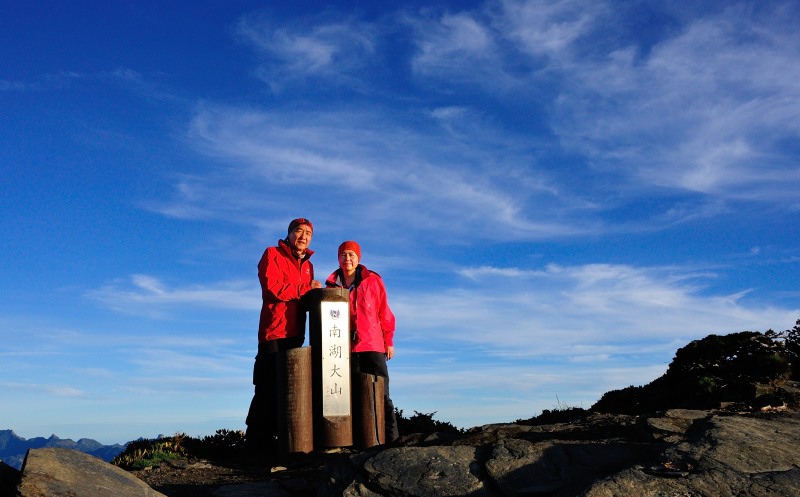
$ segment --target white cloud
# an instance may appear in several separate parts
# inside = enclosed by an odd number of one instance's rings
[[[79,80],[86,79],[85,75],[72,71],[62,71],[62,72],[51,74],[45,74],[34,80],[0,80],[0,92],[34,92],[55,90],[67,87]]]
[[[544,175],[532,174],[516,163],[528,160],[526,151],[520,151],[496,130],[478,125],[481,118],[456,107],[425,112],[424,126],[417,129],[405,126],[393,116],[374,111],[351,110],[306,112],[279,111],[267,113],[244,109],[205,106],[194,119],[190,132],[192,143],[205,154],[224,160],[225,164],[220,170],[183,179],[171,202],[150,203],[150,208],[168,215],[228,218],[232,215],[257,218],[256,210],[282,209],[293,197],[296,188],[307,192],[306,200],[308,207],[329,216],[330,199],[345,194],[350,208],[377,222],[405,224],[414,218],[411,232],[442,228],[441,220],[460,219],[443,229],[489,234],[504,224],[516,231],[516,236],[535,237],[584,232],[594,228],[570,226],[558,221],[555,216],[532,218],[524,214],[524,206],[532,196],[552,197],[555,192]],[[451,123],[457,116],[462,120],[456,124]]]
[[[202,104],[187,131],[190,146],[218,163],[178,177],[173,198],[145,203],[148,209],[182,219],[232,219],[258,226],[284,212],[302,190],[306,209],[324,224],[336,224],[329,207],[332,196],[345,195],[350,209],[361,213],[365,222],[397,225],[412,237],[434,232],[491,238],[500,228],[512,232],[516,238],[534,240],[581,236],[589,234],[651,231],[728,212],[726,201],[733,198],[775,203],[792,199],[788,187],[800,178],[791,153],[779,145],[796,134],[799,120],[797,36],[787,29],[767,30],[769,19],[748,21],[736,8],[695,20],[676,31],[667,31],[646,48],[614,33],[628,12],[600,3],[587,9],[578,2],[505,2],[478,10],[432,15],[430,11],[371,22],[325,14],[307,24],[276,25],[267,15],[244,18],[238,28],[240,36],[266,55],[263,68],[279,80],[302,79],[312,74],[335,81],[355,63],[363,75],[374,71],[363,69],[388,57],[385,40],[398,30],[411,29],[416,53],[398,53],[416,68],[417,82],[431,91],[398,102],[395,95],[381,95],[380,78],[361,77],[358,92],[373,84],[368,97],[349,100],[334,110],[326,106],[306,112],[279,106],[269,109]],[[510,103],[557,134],[560,143],[495,122],[492,102]],[[665,201],[662,210],[635,220],[604,219],[605,213],[645,198],[667,198],[677,190],[691,196]],[[441,79],[461,84],[470,97],[461,100],[452,85],[441,85]],[[562,165],[561,152],[574,157]],[[336,59],[347,52],[349,63]]]
[[[302,82],[309,78],[324,77],[328,82],[356,86],[360,84],[356,74],[372,59],[375,50],[374,29],[370,24],[348,19],[328,20],[323,15],[311,22],[289,24],[276,21],[262,12],[258,15],[244,17],[238,24],[236,32],[240,39],[256,48],[270,68],[260,68],[257,73],[276,92],[284,91],[291,83]]]
[[[532,417],[544,409],[554,409],[557,403],[588,409],[605,392],[633,385],[645,385],[663,374],[678,348],[710,334],[724,334],[746,330],[761,331],[790,327],[800,310],[761,304],[747,298],[747,289],[734,294],[717,294],[710,288],[716,276],[712,271],[686,267],[635,267],[626,265],[590,264],[577,266],[548,266],[541,269],[484,266],[457,270],[469,285],[450,284],[450,289],[391,294],[391,302],[398,319],[395,359],[390,363],[393,397],[397,405],[425,413],[436,412],[435,419],[450,421],[460,426],[473,426],[478,418],[485,422],[505,422]],[[480,406],[503,404],[502,413]]]
[[[709,291],[715,277],[711,271],[676,267],[639,268],[625,265],[590,264],[581,266],[550,265],[539,269],[484,266],[458,269],[456,273],[470,282],[469,286],[454,285],[432,292],[392,293],[392,305],[402,324],[403,338],[413,343],[432,340],[440,347],[451,341],[465,347],[475,347],[489,356],[516,358],[537,358],[556,356],[578,361],[590,355],[632,355],[655,348],[669,352],[675,341],[701,337],[711,333],[739,331],[746,329],[765,330],[789,325],[800,310],[760,306],[749,296],[756,291],[745,288],[731,294],[715,294]],[[219,308],[256,312],[260,305],[257,289],[239,282],[171,288],[152,276],[134,275],[131,286],[110,285],[87,294],[121,312],[145,313],[157,309],[164,315],[189,307]],[[137,360],[158,362],[167,357],[166,364],[190,368],[196,352],[178,353],[165,336],[151,354],[144,354]],[[183,344],[181,350],[214,348],[206,339],[198,339],[196,344]],[[216,368],[216,359],[210,359],[204,369]]]
[[[369,119],[354,110],[350,113],[266,113],[234,108],[207,108],[198,113],[192,122],[190,132],[195,144],[206,152],[231,161],[240,161],[251,179],[288,184],[344,185],[353,188],[373,189],[375,172],[360,160],[359,151],[370,153],[370,142],[382,142],[385,137],[376,134],[371,129]]]
[[[393,306],[400,322],[413,323],[403,328],[412,340],[433,340],[439,347],[446,347],[449,341],[461,347],[476,347],[488,356],[503,356],[511,358],[582,357],[594,350],[607,355],[631,356],[643,353],[652,354],[653,346],[667,354],[674,351],[675,341],[695,339],[714,333],[754,330],[778,329],[791,323],[800,310],[762,306],[747,298],[749,288],[733,294],[715,294],[709,289],[714,273],[676,267],[639,268],[625,265],[592,264],[580,266],[551,265],[541,270],[487,267],[461,269],[460,274],[470,279],[470,286],[453,286],[442,291],[395,295]]]
[[[626,172],[629,177],[651,185],[678,188],[728,198],[749,198],[772,202],[788,193],[787,186],[799,178],[793,153],[782,148],[781,141],[794,139],[800,127],[800,35],[786,28],[779,12],[765,21],[750,18],[744,8],[731,8],[721,13],[694,20],[673,36],[663,38],[647,52],[632,46],[621,46],[604,59],[592,54],[573,59],[562,75],[566,83],[559,98],[558,130],[570,146],[579,147],[604,167]]]
[[[412,67],[417,74],[430,76],[443,75],[450,77],[455,73],[468,73],[477,69],[483,73],[487,64],[491,67],[495,66],[496,52],[492,35],[487,26],[467,13],[460,13],[455,15],[447,14],[434,20],[414,19],[414,26],[417,32],[417,40],[418,52],[412,60]]]
[[[593,2],[588,4],[579,0],[556,1],[548,0],[521,1],[516,0],[501,0],[502,16],[498,21],[507,37],[518,42],[522,51],[537,56],[547,56],[557,59],[563,58],[565,54],[571,52],[574,43],[588,34],[597,25],[603,23],[608,7],[604,2]]]
[[[436,412],[434,419],[451,422],[457,426],[468,427],[486,423],[512,422],[517,419],[527,419],[539,414],[542,410],[569,407],[589,408],[607,391],[624,388],[630,385],[643,385],[662,375],[666,369],[666,364],[645,365],[608,365],[593,363],[530,363],[516,368],[501,363],[491,367],[470,365],[465,363],[449,365],[433,372],[417,367],[399,366],[390,362],[392,396],[396,407],[403,409],[405,417],[413,415],[413,411],[424,413]]]
[[[80,398],[84,397],[86,393],[81,389],[74,386],[62,384],[51,384],[28,382],[16,382],[6,381],[0,383],[0,388],[12,392],[21,397],[31,395],[44,394],[50,396],[68,398]]]
[[[535,276],[539,271],[524,270],[519,268],[502,268],[487,266],[481,266],[479,267],[472,267],[460,269],[456,273],[460,275],[475,280],[482,279],[495,276],[510,277],[514,278],[528,276]]]
[[[153,377],[175,376],[182,372],[185,381],[194,381],[187,378],[194,378],[198,381],[205,381],[214,378],[218,379],[240,374],[252,366],[252,354],[246,354],[244,350],[240,350],[242,343],[208,343],[201,347],[170,347],[162,346],[158,348],[145,345],[139,348],[136,355],[130,358],[130,363],[135,366],[141,371],[143,376],[152,380]]]
[[[534,104],[530,111],[551,108],[552,125],[568,149],[583,151],[597,172],[613,172],[624,177],[618,188],[653,194],[655,188],[671,188],[726,198],[779,202],[791,197],[788,185],[797,183],[799,173],[792,145],[800,126],[800,38],[790,22],[799,14],[789,7],[765,6],[756,16],[748,6],[730,6],[684,22],[676,12],[674,22],[683,22],[681,29],[664,31],[651,47],[622,34],[631,11],[604,4],[571,1],[506,1],[494,10],[488,2],[485,10],[416,19],[419,50],[413,61],[421,84],[426,77],[473,85],[473,91],[491,91],[499,100],[514,99],[519,105]],[[471,43],[462,42],[464,33],[472,33]],[[541,100],[551,93],[556,93],[555,100]],[[520,54],[511,64],[512,54]]]
[[[212,286],[200,285],[183,288],[172,288],[165,285],[159,278],[150,275],[137,274],[130,276],[130,283],[120,281],[108,284],[100,288],[86,292],[86,296],[101,303],[114,310],[126,313],[152,315],[159,314],[169,307],[188,306],[216,309],[256,310],[260,307],[259,293],[251,281],[231,281],[218,283]]]

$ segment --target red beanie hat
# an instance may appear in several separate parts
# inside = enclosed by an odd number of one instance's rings
[[[303,218],[298,218],[291,221],[287,231],[287,235],[294,231],[298,226],[302,225],[306,225],[310,228],[313,234],[313,226],[310,220]]]
[[[355,252],[360,262],[361,258],[361,252],[360,247],[357,242],[353,241],[345,241],[339,246],[337,255],[341,255],[344,251],[349,250]]]

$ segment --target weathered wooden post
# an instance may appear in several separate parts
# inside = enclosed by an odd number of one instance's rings
[[[316,448],[344,447],[353,445],[350,354],[349,290],[342,288],[326,288],[313,290],[307,294],[309,314],[310,343],[312,348],[314,440]]]
[[[290,453],[309,453],[313,451],[312,380],[312,353],[310,347],[302,347],[279,352],[276,357],[277,381],[277,396],[281,407],[278,411],[277,427],[282,445],[281,450]]]
[[[359,449],[365,449],[385,443],[384,383],[385,379],[380,376],[361,373],[356,373],[354,377],[354,429],[356,433],[356,444]]]

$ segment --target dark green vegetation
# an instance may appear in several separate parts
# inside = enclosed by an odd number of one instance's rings
[[[136,470],[158,465],[169,460],[186,459],[205,459],[210,460],[231,458],[242,453],[245,448],[245,432],[220,429],[212,436],[196,438],[181,434],[153,439],[141,439],[128,443],[123,452],[110,462],[127,470]],[[409,418],[403,417],[403,410],[395,409],[399,429],[401,433],[431,433],[436,432],[459,433],[464,431],[448,423],[432,419],[436,412],[427,414],[417,412]]]
[[[463,430],[456,427],[449,422],[444,422],[432,419],[436,412],[426,414],[415,411],[415,414],[409,418],[403,417],[403,411],[399,409],[395,409],[399,432],[402,434],[417,433],[432,433],[436,432],[445,433],[463,433]]]
[[[771,330],[764,332],[745,331],[726,335],[710,335],[680,348],[663,376],[644,386],[633,386],[608,392],[589,409],[562,406],[526,420],[518,420],[514,423],[532,425],[575,422],[595,412],[639,415],[675,408],[700,409],[717,408],[726,404],[742,408],[757,408],[772,406],[800,407],[800,390],[796,386],[800,380],[800,318],[792,329],[779,332]],[[172,459],[192,458],[213,460],[231,457],[242,452],[246,442],[242,431],[219,430],[212,436],[195,438],[182,434],[154,439],[140,439],[131,443],[111,462],[126,469],[139,469]],[[436,413],[415,413],[410,418],[403,417],[403,410],[395,410],[401,434],[422,433],[461,433],[465,432],[449,423],[432,419]]]
[[[545,410],[538,416],[525,420],[516,420],[520,424],[545,424],[577,421],[595,412],[637,415],[657,412],[673,408],[702,409],[717,408],[723,405],[746,408],[759,408],[770,406],[800,407],[800,391],[796,386],[800,378],[800,318],[792,329],[779,332],[771,330],[764,332],[745,331],[726,335],[710,335],[702,339],[693,341],[678,350],[664,375],[645,386],[632,386],[607,392],[589,409],[574,407],[562,407],[552,410]]]
[[[718,407],[724,403],[736,404],[755,408],[780,405],[799,406],[800,396],[791,383],[800,379],[800,319],[793,329],[780,332],[770,330],[764,333],[747,331],[725,335],[712,335],[692,342],[678,350],[666,373],[661,377],[644,386],[630,386],[624,389],[606,392],[596,404],[591,407],[590,411],[627,414],[639,414],[659,411],[671,408],[690,408],[701,409]]]
[[[162,437],[155,439],[141,439],[128,443],[124,451],[110,462],[125,469],[141,469],[151,466],[156,466],[160,463],[171,460],[188,458],[205,459],[227,458],[235,455],[244,449],[245,440],[244,432],[220,429],[212,436],[207,436],[200,438],[190,437],[184,434],[179,434],[169,437]]]

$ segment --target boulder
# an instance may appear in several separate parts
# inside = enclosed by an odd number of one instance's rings
[[[477,462],[477,448],[465,446],[435,447],[414,447],[392,448],[380,452],[364,463],[363,468],[371,485],[382,490],[377,495],[409,495],[422,497],[447,496],[462,496],[467,495],[478,497],[489,495],[481,478],[482,469]],[[344,495],[365,495],[350,491]]]
[[[17,497],[107,497],[112,495],[116,497],[158,497],[164,495],[155,491],[142,481],[124,470],[95,457],[76,450],[57,448],[46,448],[42,449],[30,449],[27,453],[21,472],[21,476],[17,491]]]
[[[15,468],[1,461],[0,462],[0,497],[13,497],[15,494],[15,490],[20,477],[20,472]]]

